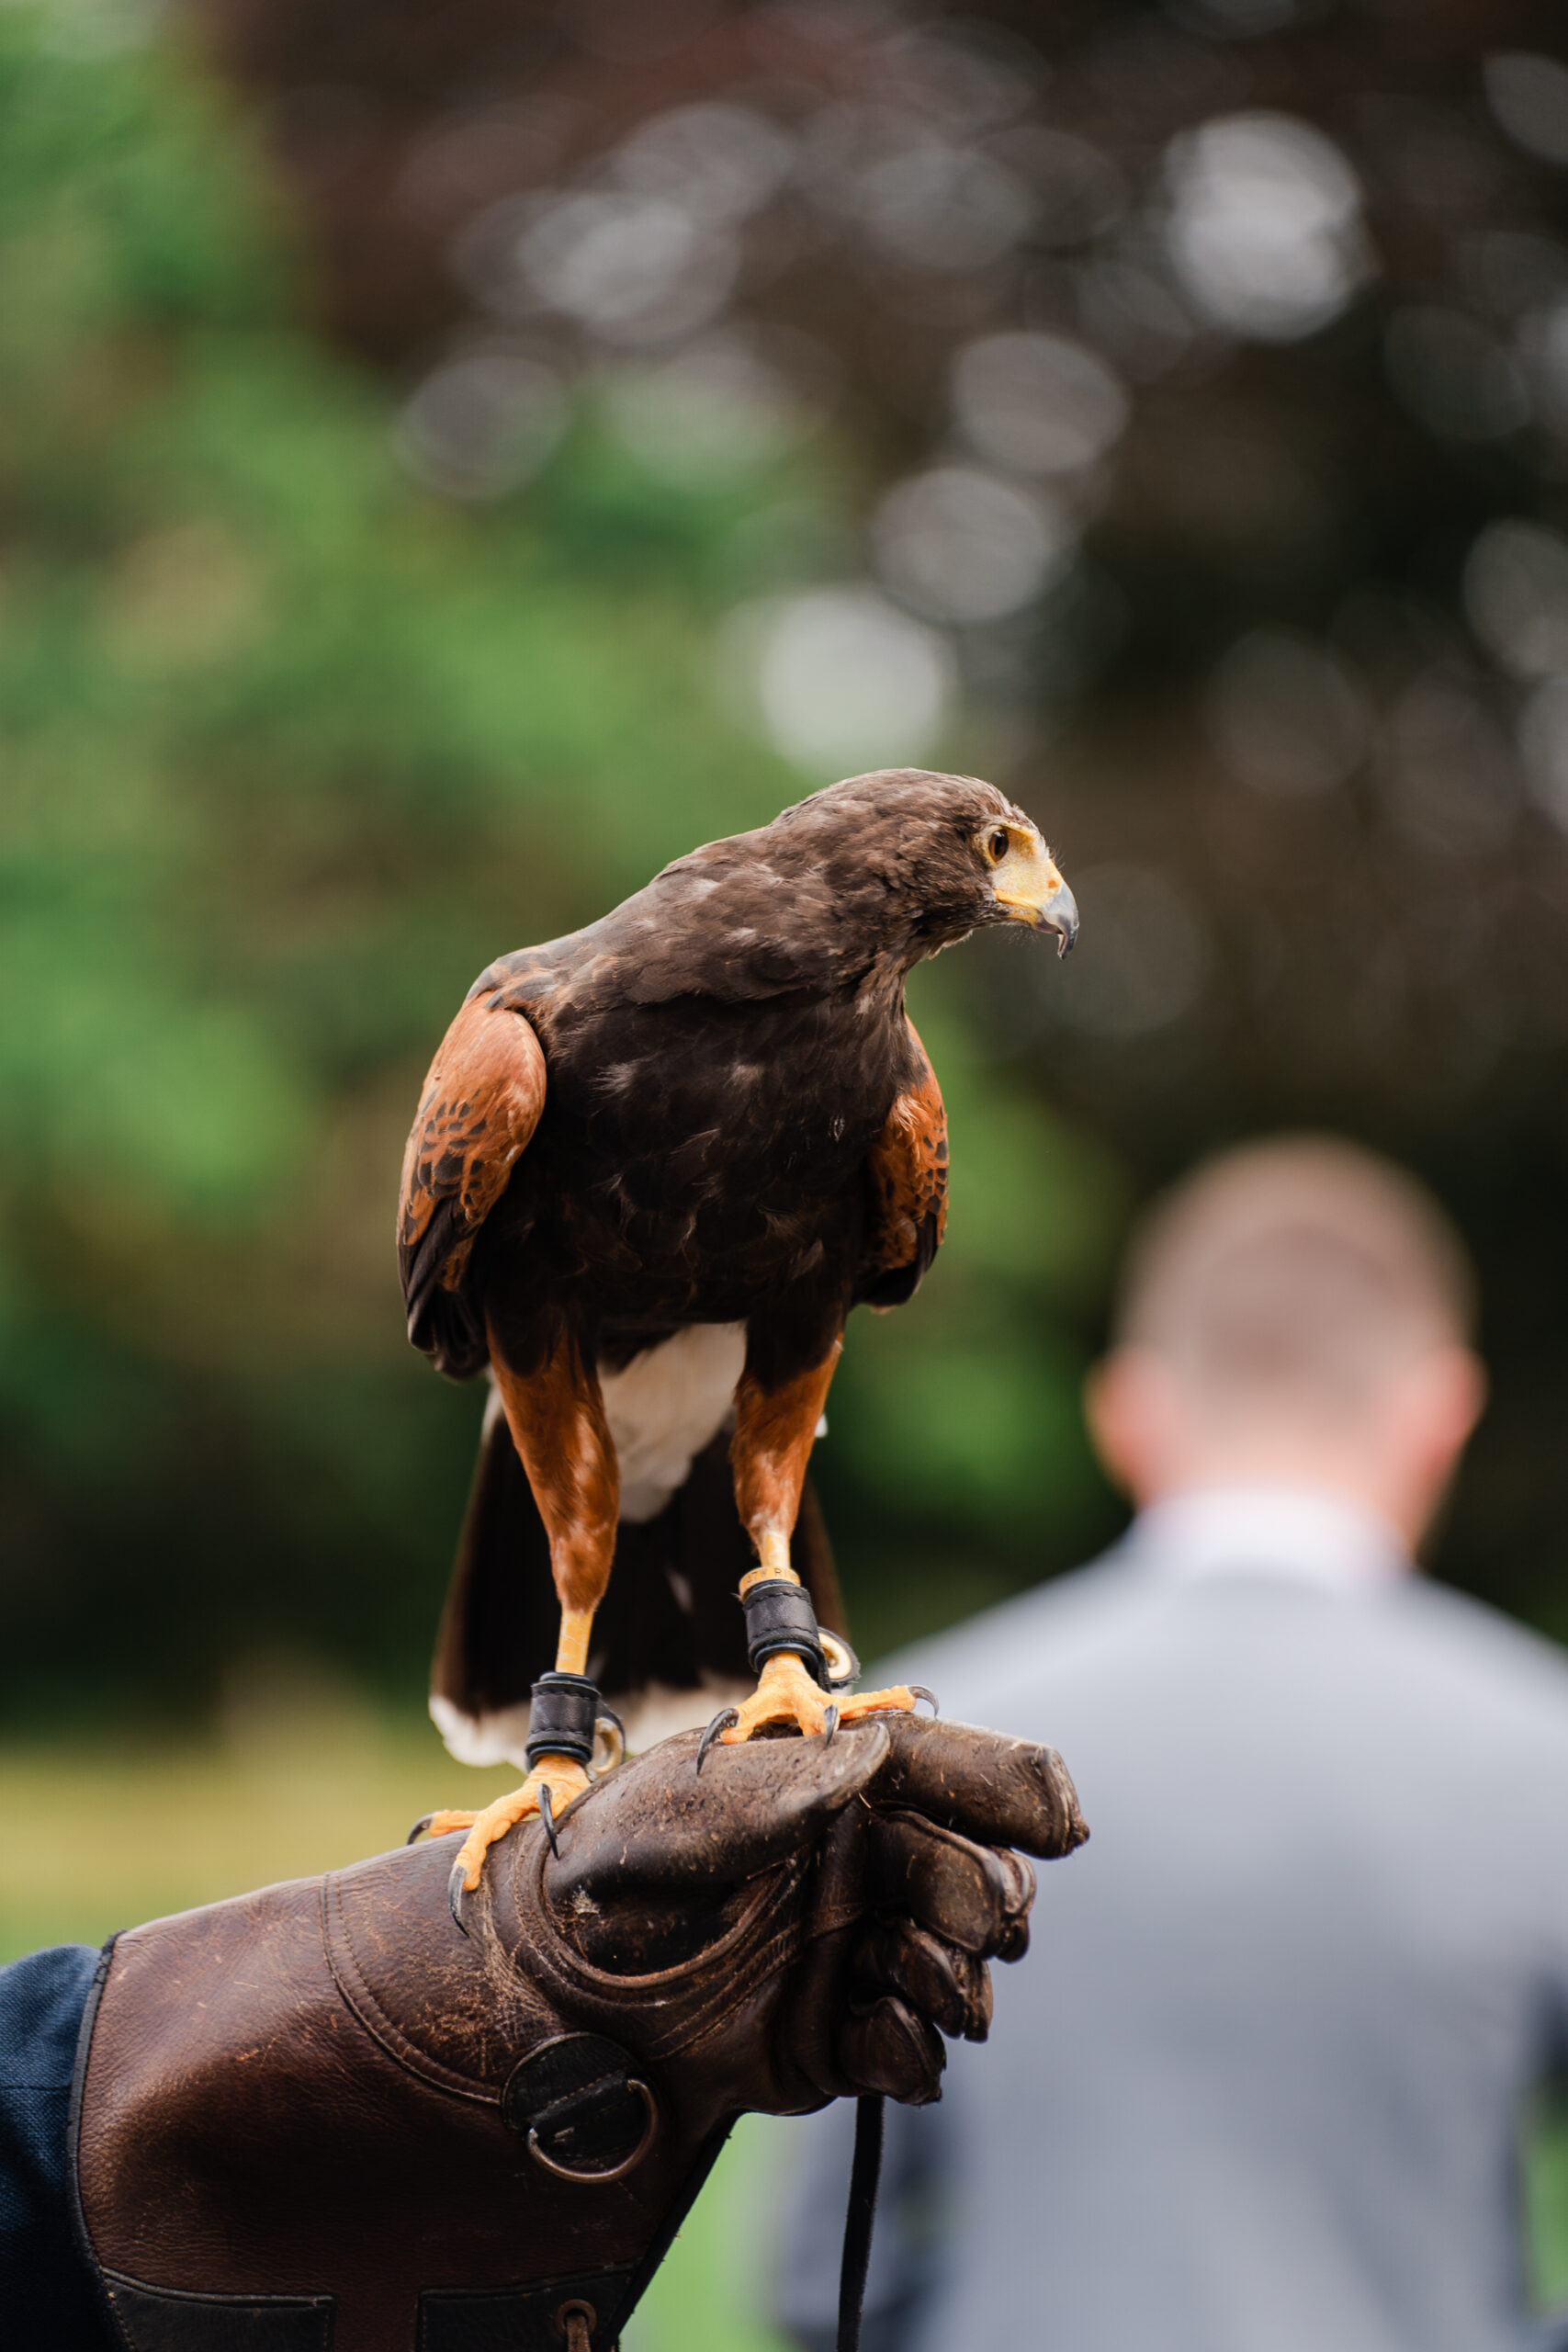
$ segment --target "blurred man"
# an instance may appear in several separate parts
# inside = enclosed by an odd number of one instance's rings
[[[899,1666],[936,1688],[948,1713],[1057,1741],[1072,1758],[1094,1840],[1049,1886],[1034,1927],[1044,1965],[997,1988],[1007,2064],[982,2069],[956,2052],[942,2105],[894,2119],[866,2342],[876,2352],[973,2352],[995,2345],[1063,2352],[1483,2352],[1555,2340],[1529,2312],[1517,2156],[1522,2108],[1568,2044],[1568,1661],[1544,1642],[1414,1573],[1412,1558],[1483,1405],[1468,1267],[1435,1204],[1394,1170],[1337,1142],[1294,1139],[1237,1151],[1201,1170],[1151,1219],[1129,1261],[1115,1346],[1089,1387],[1090,1425],[1105,1462],[1139,1507],[1130,1535],[1106,1561],[985,1615]],[[828,2117],[809,2125],[807,2182],[779,2275],[782,2315],[801,2345],[828,2345],[832,2221],[842,2195],[843,2138]]]

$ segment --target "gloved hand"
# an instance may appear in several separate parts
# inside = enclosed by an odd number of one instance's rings
[[[446,1900],[457,1836],[130,1931],[111,1946],[85,2032],[76,2163],[86,2238],[130,2352],[608,2352],[740,2111],[804,2112],[843,2092],[881,2091],[915,2102],[939,2095],[942,2030],[983,2039],[990,2014],[986,1960],[1024,1951],[1033,1874],[1009,1845],[1043,1857],[1069,1852],[1086,1835],[1067,1773],[1052,1751],[962,1726],[888,1715],[824,1739],[768,1739],[713,1751],[697,1775],[695,1734],[671,1740],[592,1786],[558,1819],[558,1855],[535,1820],[496,1849],[458,1935]]]

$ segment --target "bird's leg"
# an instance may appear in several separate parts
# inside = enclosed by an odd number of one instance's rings
[[[802,1589],[795,1598],[786,1589],[801,1583],[790,1562],[790,1546],[810,1452],[841,1345],[836,1338],[824,1359],[778,1386],[765,1386],[750,1363],[736,1391],[737,1426],[731,1450],[739,1514],[758,1548],[759,1566],[742,1578],[739,1593],[748,1607],[749,1648],[759,1675],[758,1688],[722,1731],[709,1727],[726,1745],[739,1744],[766,1725],[792,1724],[804,1734],[830,1733],[840,1723],[887,1708],[912,1709],[915,1698],[904,1686],[855,1697],[828,1691],[814,1611]]]
[[[555,1671],[536,1685],[526,1780],[478,1813],[434,1814],[426,1825],[434,1836],[461,1826],[468,1831],[453,1869],[454,1909],[458,1893],[477,1889],[487,1849],[526,1815],[541,1811],[553,1838],[553,1818],[586,1789],[598,1696],[585,1672],[594,1613],[608,1580],[614,1553],[618,1510],[618,1470],[595,1370],[568,1333],[562,1333],[536,1371],[522,1375],[507,1363],[491,1331],[491,1365],[510,1430],[536,1500],[550,1544],[552,1572],[562,1611]]]

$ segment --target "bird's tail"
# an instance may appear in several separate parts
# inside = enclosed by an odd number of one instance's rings
[[[688,1476],[656,1518],[619,1525],[614,1570],[595,1623],[589,1668],[609,1705],[622,1717],[633,1749],[707,1721],[718,1708],[751,1691],[738,1582],[757,1562],[737,1511],[726,1428],[694,1456]],[[503,1416],[494,1410],[488,1416],[432,1666],[431,1712],[452,1754],[466,1763],[524,1762],[531,1684],[554,1663],[559,1620],[544,1527]],[[807,1484],[791,1555],[826,1628],[844,1632],[838,1581],[821,1510]]]

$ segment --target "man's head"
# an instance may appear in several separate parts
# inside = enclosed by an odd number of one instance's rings
[[[1315,1487],[1367,1504],[1414,1546],[1433,1513],[1484,1401],[1484,1374],[1470,1345],[1475,1308],[1473,1276],[1460,1240],[1435,1201],[1405,1173],[1359,1148],[1328,1137],[1297,1136],[1242,1148],[1205,1164],[1157,1204],[1135,1237],[1125,1266],[1112,1350],[1092,1377],[1088,1399],[1091,1431],[1108,1468],[1140,1506],[1175,1493],[1221,1485],[1273,1482]]]

